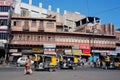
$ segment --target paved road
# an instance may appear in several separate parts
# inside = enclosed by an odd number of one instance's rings
[[[19,67],[20,68],[13,67],[11,68],[0,68],[0,80],[119,80],[120,78],[120,70],[108,70],[100,69],[88,68],[84,68],[76,70],[72,71],[74,70],[59,70],[55,72],[39,71],[35,71],[34,70],[33,75],[23,75],[23,68]]]

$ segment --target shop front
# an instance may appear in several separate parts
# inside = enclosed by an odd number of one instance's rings
[[[0,59],[5,58],[5,47],[3,46],[5,46],[2,40],[0,40]],[[0,62],[1,62],[1,61],[0,60]]]
[[[104,59],[107,55],[112,56],[116,55],[114,50],[92,50],[92,51],[94,54],[93,58],[91,55],[90,59],[91,61],[94,57],[94,61],[96,61],[99,57],[101,60]]]
[[[120,54],[120,47],[118,46],[117,46],[115,51],[117,51],[114,53],[119,54]]]
[[[72,47],[72,51],[73,55],[75,55],[79,57],[80,57],[86,61],[84,62],[88,61],[90,56],[91,56],[90,51],[90,46],[86,44],[78,44],[80,45],[76,45]]]
[[[91,55],[90,52],[91,52],[90,47],[90,45],[86,44],[79,44],[79,48],[82,52],[82,53],[81,57],[86,61],[84,62],[88,62]]]
[[[18,58],[22,56],[22,53],[17,51],[19,50],[17,49],[10,49],[9,52],[10,53],[9,56],[9,63],[12,64],[16,64]]]

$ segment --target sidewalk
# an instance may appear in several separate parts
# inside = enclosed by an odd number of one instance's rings
[[[7,64],[0,64],[0,68],[4,68],[13,67]]]

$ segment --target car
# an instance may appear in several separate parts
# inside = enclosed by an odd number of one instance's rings
[[[25,66],[25,65],[27,58],[28,57],[22,57],[18,58],[17,62],[17,66]],[[35,61],[31,60],[31,65],[35,63],[33,62]]]

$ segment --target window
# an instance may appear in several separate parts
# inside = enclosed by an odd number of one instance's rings
[[[76,22],[76,27],[79,27],[80,25],[80,21]]]
[[[32,20],[31,26],[34,27],[36,27],[36,20]]]
[[[29,13],[28,9],[22,8],[21,9],[21,16],[29,16]]]
[[[17,20],[15,21],[13,21],[13,26],[20,26],[21,24],[21,22]]]
[[[14,20],[13,25],[16,26],[16,21],[15,22]]]
[[[51,41],[51,37],[49,35],[48,37],[48,41]]]
[[[22,39],[21,38],[21,35],[20,34],[18,40]]]
[[[40,21],[39,24],[39,29],[42,30],[43,28],[43,21]]]
[[[9,20],[5,19],[1,19],[1,25],[7,25],[7,21]]]
[[[53,29],[54,27],[54,23],[50,22],[47,23],[47,28],[49,29]]]
[[[0,6],[0,12],[8,12],[10,10],[10,6]]]
[[[24,27],[23,25],[24,29],[28,29],[29,27],[29,21],[25,20],[24,23]]]
[[[5,33],[0,33],[0,39],[7,39],[7,34]]]

